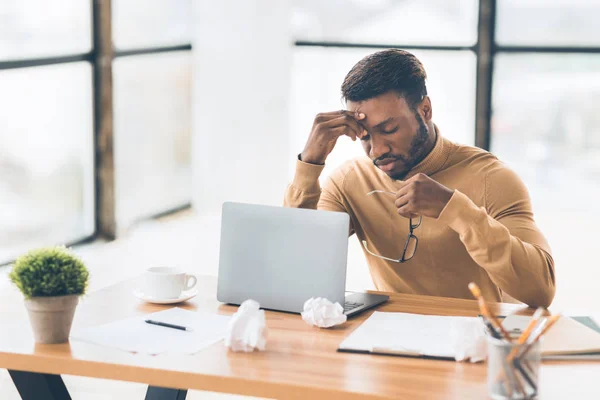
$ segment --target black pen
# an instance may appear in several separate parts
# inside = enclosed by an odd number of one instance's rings
[[[500,339],[501,341],[502,337],[501,336],[496,330],[493,326],[483,315],[479,315],[479,316],[483,322],[489,333],[493,338]]]
[[[191,328],[173,324],[157,321],[152,320],[148,319],[149,320],[145,320],[146,323],[159,326],[171,328],[179,330],[188,331],[192,331],[192,329]]]
[[[529,374],[528,374],[518,358],[513,359],[513,365],[520,371],[522,375],[530,386],[534,391],[534,393],[537,393],[537,385],[533,380]]]

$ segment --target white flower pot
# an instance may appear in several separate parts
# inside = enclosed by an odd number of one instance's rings
[[[79,295],[68,295],[66,296],[42,297],[35,297],[25,300],[25,305],[28,311],[30,322],[33,330],[34,338],[37,343],[48,344],[64,343],[68,341],[69,336],[75,311],[79,299]]]

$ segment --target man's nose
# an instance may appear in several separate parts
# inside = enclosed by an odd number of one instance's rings
[[[378,135],[371,135],[371,146],[370,150],[369,155],[372,160],[375,160],[386,154],[390,152],[391,150],[390,146],[381,138],[377,138]]]

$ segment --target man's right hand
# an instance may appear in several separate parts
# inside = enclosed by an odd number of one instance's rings
[[[328,155],[331,153],[339,137],[344,135],[348,136],[354,141],[358,138],[363,137],[366,133],[364,128],[357,122],[365,118],[365,114],[343,110],[318,114],[315,118],[312,129],[307,142],[301,156],[303,162],[314,164],[324,164]]]

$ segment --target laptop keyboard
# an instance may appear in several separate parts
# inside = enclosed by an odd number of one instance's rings
[[[356,308],[360,307],[364,305],[363,303],[359,303],[347,301],[344,304],[344,312],[350,311]]]

